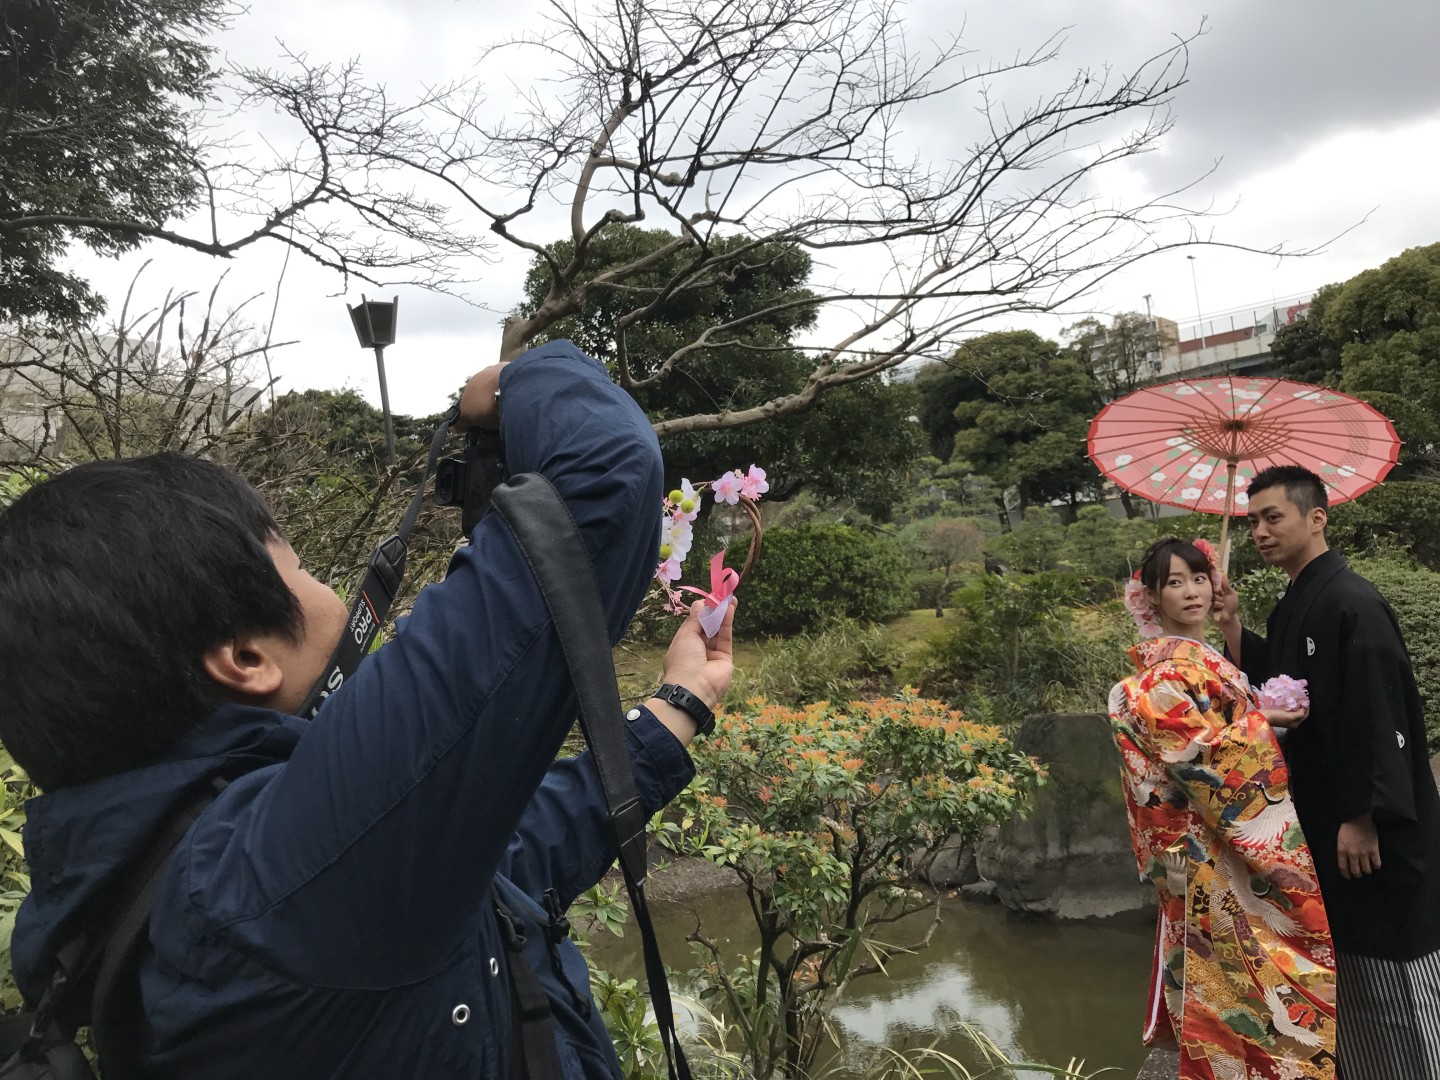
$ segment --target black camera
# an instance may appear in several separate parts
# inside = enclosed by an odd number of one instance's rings
[[[436,466],[433,499],[437,505],[461,507],[461,531],[468,537],[490,506],[493,490],[508,478],[503,447],[498,432],[476,428],[467,431],[465,450],[459,455],[439,461]]]

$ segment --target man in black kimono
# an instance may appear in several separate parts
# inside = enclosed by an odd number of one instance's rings
[[[1440,799],[1428,763],[1421,701],[1396,617],[1385,599],[1326,543],[1327,499],[1322,479],[1301,467],[1284,466],[1261,471],[1248,486],[1248,527],[1264,561],[1287,571],[1292,583],[1268,618],[1266,638],[1241,628],[1235,593],[1226,585],[1218,595],[1218,618],[1231,656],[1257,686],[1278,673],[1308,680],[1310,714],[1283,742],[1295,805],[1315,863],[1337,953],[1339,1056],[1342,1080],[1440,1080]]]

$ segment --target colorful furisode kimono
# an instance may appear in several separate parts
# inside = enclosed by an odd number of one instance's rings
[[[1134,846],[1141,874],[1154,882],[1161,900],[1156,953],[1144,1031],[1146,1044],[1179,1045],[1181,1080],[1303,1080],[1335,1078],[1335,962],[1328,924],[1311,859],[1289,794],[1287,768],[1273,730],[1258,710],[1244,675],[1215,650],[1188,638],[1157,638],[1129,651],[1139,673],[1113,688],[1109,711],[1118,748]]]

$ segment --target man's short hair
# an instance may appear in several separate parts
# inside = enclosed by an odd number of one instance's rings
[[[1262,470],[1248,483],[1247,494],[1253,500],[1257,493],[1278,486],[1283,486],[1289,499],[1298,507],[1304,516],[1317,508],[1328,510],[1328,499],[1324,483],[1316,473],[1298,465],[1281,465]]]
[[[298,601],[282,579],[265,545],[281,532],[260,494],[239,476],[215,464],[172,454],[80,465],[32,488],[0,515],[0,740],[43,790],[75,785],[154,763],[167,755],[224,700],[202,665],[207,650],[244,633],[282,633],[294,638],[304,631]]]

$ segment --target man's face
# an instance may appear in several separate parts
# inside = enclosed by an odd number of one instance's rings
[[[1302,564],[1313,553],[1311,549],[1322,540],[1325,521],[1324,511],[1317,508],[1306,514],[1295,504],[1282,484],[1251,493],[1247,514],[1251,535],[1263,559],[1268,565],[1289,566]]]
[[[348,618],[348,611],[333,589],[315,579],[301,567],[298,556],[284,540],[272,540],[266,545],[278,572],[297,599],[301,613],[300,637],[294,642],[285,641],[275,645],[277,660],[285,676],[274,707],[293,713],[302,705],[309,691],[324,674],[327,663],[344,633]]]

